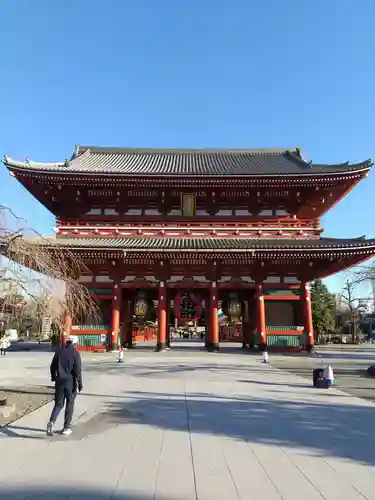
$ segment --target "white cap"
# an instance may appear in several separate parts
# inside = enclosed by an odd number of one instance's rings
[[[73,344],[75,344],[79,341],[78,340],[77,336],[73,335],[69,335],[67,339],[67,342],[69,342]]]

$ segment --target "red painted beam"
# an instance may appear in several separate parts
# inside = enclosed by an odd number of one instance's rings
[[[300,296],[296,295],[264,295],[264,300],[269,301],[298,301],[300,300]]]
[[[286,335],[291,336],[299,336],[303,335],[303,329],[302,331],[294,330],[278,330],[266,329],[266,333],[267,335],[282,336]]]

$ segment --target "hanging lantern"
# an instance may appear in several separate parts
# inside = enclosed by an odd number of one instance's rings
[[[179,320],[192,321],[198,321],[201,315],[202,310],[201,306],[201,302],[200,298],[189,292],[181,292],[176,295],[175,301],[175,315]]]
[[[134,305],[134,315],[135,315],[137,319],[144,319],[148,311],[148,303],[145,292],[139,292],[137,295]]]
[[[238,321],[242,315],[243,304],[236,292],[231,292],[228,296],[223,302],[222,309],[225,315],[229,317],[233,321]]]

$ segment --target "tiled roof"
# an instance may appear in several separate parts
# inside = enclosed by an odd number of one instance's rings
[[[372,161],[368,160],[362,163],[351,165],[347,163],[332,165],[314,164],[305,160],[299,149],[279,149],[211,150],[207,149],[195,150],[181,149],[177,150],[155,149],[126,149],[89,147],[79,146],[71,159],[58,163],[38,163],[27,160],[22,163],[5,156],[4,163],[9,169],[20,169],[32,171],[51,172],[66,174],[78,173],[83,174],[106,174],[154,176],[199,176],[294,175],[332,174],[368,170],[372,165]]]
[[[260,238],[256,239],[244,238],[171,238],[163,237],[149,238],[143,237],[131,238],[109,237],[81,238],[49,237],[44,240],[50,244],[75,248],[103,250],[113,250],[136,251],[148,250],[161,251],[181,251],[186,250],[205,251],[232,251],[236,250],[255,251],[271,251],[275,250],[288,251],[340,250],[371,250],[375,252],[375,239],[371,240],[363,238],[347,239],[324,238],[316,239],[272,239]]]

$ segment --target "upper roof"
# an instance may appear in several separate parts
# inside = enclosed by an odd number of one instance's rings
[[[343,163],[334,165],[315,164],[306,160],[299,149],[254,149],[238,150],[222,149],[123,149],[108,147],[77,146],[71,159],[56,163],[39,163],[28,160],[24,161],[17,161],[5,156],[3,162],[9,169],[62,174],[110,174],[145,177],[150,176],[241,176],[310,175],[324,175],[341,174],[351,172],[364,172],[370,169],[373,161],[369,159],[364,162],[356,164]]]

